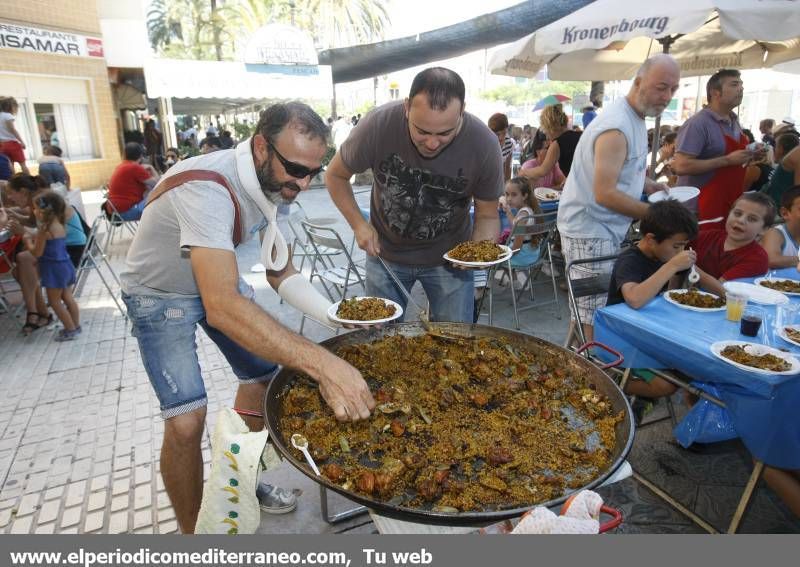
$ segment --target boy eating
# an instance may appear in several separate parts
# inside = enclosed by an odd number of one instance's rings
[[[644,236],[636,245],[622,252],[616,261],[612,272],[607,305],[612,305],[623,302],[634,309],[639,309],[659,294],[669,288],[680,287],[683,277],[682,273],[695,263],[696,255],[694,251],[684,247],[699,233],[695,216],[684,206],[676,200],[665,200],[652,204],[640,224],[640,233]],[[669,396],[676,391],[677,387],[663,379],[643,370],[635,370],[635,377],[626,384],[625,393],[650,398]],[[702,281],[712,279],[697,269]]]

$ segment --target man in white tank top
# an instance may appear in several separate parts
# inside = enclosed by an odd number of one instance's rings
[[[680,72],[677,62],[669,55],[657,55],[647,60],[638,71],[628,96],[614,102],[593,120],[582,136],[576,149],[572,167],[563,191],[558,212],[558,224],[565,261],[619,254],[621,244],[632,220],[641,218],[649,206],[640,200],[643,191],[650,193],[666,187],[647,179],[647,136],[645,117],[661,115],[679,86]],[[593,318],[595,310],[605,305],[606,294],[577,299],[578,309],[586,340],[593,338]],[[613,262],[585,264],[580,269],[574,268],[570,275],[574,280],[612,271]]]

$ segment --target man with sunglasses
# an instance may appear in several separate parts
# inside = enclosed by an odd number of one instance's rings
[[[195,333],[198,324],[221,350],[239,381],[235,407],[259,415],[268,382],[282,365],[300,370],[319,382],[321,393],[339,420],[367,419],[375,403],[363,378],[355,368],[318,345],[287,329],[252,301],[254,291],[240,278],[234,248],[266,228],[261,260],[267,268],[267,280],[286,302],[317,319],[326,320],[329,303],[293,268],[286,243],[277,227],[277,206],[291,203],[320,169],[327,147],[328,128],[317,114],[304,103],[276,104],[263,111],[253,137],[232,148],[175,163],[152,193],[129,251],[122,277],[123,296],[144,363],[165,420],[161,459],[162,476],[182,533],[194,532],[202,497],[203,467],[201,448],[207,401],[196,350]],[[257,493],[262,509],[270,513],[286,513],[296,508],[296,496],[291,492],[262,482]],[[264,429],[262,418],[244,417],[252,431]]]
[[[375,256],[380,255],[397,274],[405,287],[410,290],[415,281],[420,281],[429,300],[432,320],[473,322],[473,271],[459,269],[445,262],[441,256],[458,243],[469,240],[497,240],[500,225],[497,213],[498,199],[503,189],[503,164],[496,136],[480,119],[464,111],[465,86],[462,80],[454,71],[438,67],[424,70],[414,77],[408,99],[388,103],[367,114],[358,124],[336,154],[326,173],[326,181],[333,200],[354,231],[359,245],[367,254],[367,295],[385,297],[405,305],[405,298]],[[374,176],[369,222],[363,218],[354,197],[349,177],[370,168]],[[474,225],[470,219],[470,207],[474,202]]]

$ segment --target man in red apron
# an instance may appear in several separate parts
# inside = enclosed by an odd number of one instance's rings
[[[724,228],[724,221],[733,203],[743,193],[743,183],[746,170],[745,164],[756,156],[755,152],[746,149],[748,141],[733,110],[740,104],[743,96],[743,83],[738,70],[724,69],[712,75],[706,85],[708,105],[686,122],[679,131],[673,169],[679,176],[677,185],[699,187],[701,191],[699,199],[698,220],[710,220],[722,217],[719,222],[701,225],[702,229],[715,228]]]

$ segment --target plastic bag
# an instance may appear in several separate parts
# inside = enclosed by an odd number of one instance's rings
[[[720,442],[733,439],[738,437],[732,418],[727,410],[707,400],[701,398],[690,410],[680,423],[674,428],[673,433],[676,439],[684,448],[689,447],[693,442],[708,443]],[[716,398],[721,397],[718,389],[713,385],[702,383],[692,383],[696,387],[705,391]]]

